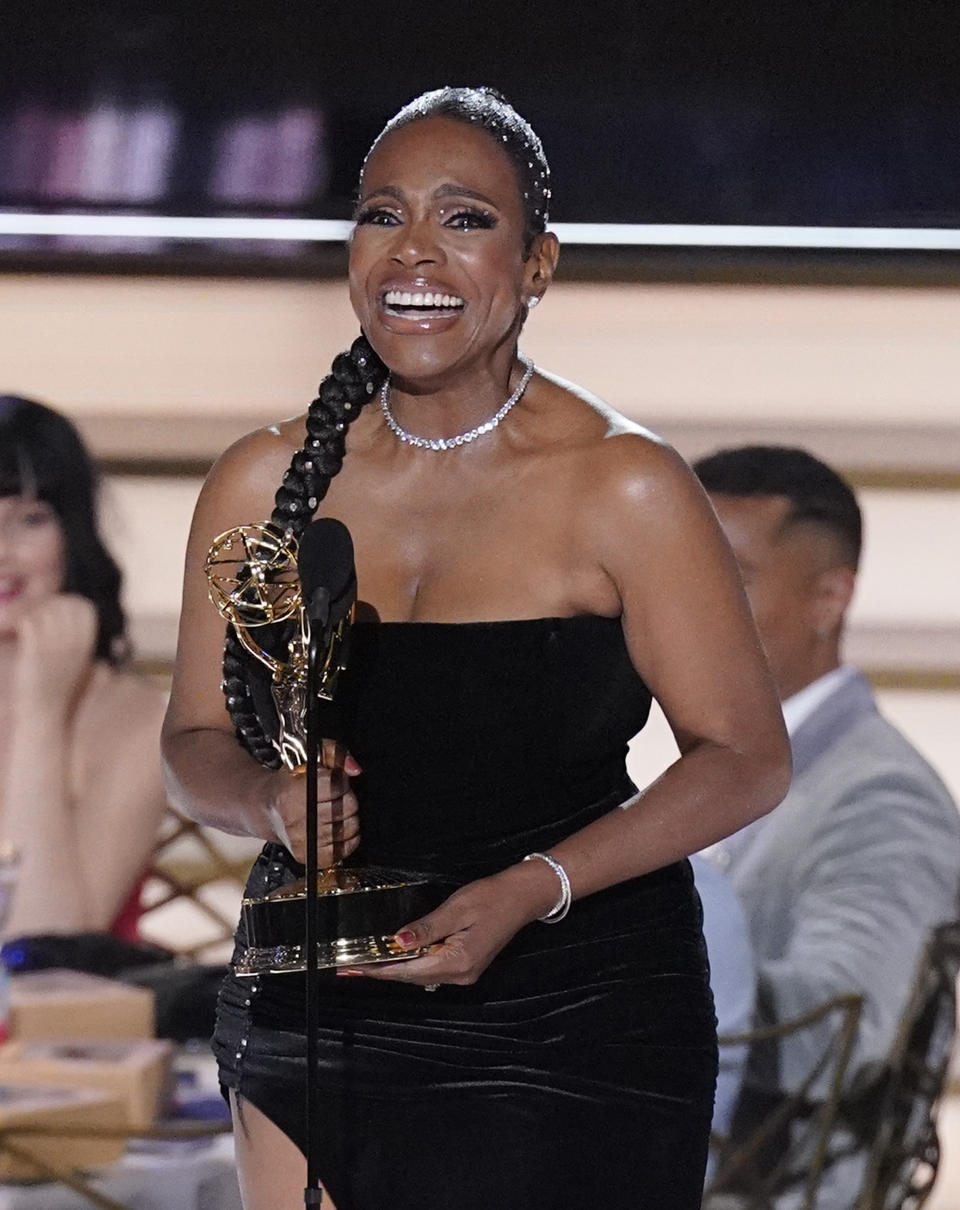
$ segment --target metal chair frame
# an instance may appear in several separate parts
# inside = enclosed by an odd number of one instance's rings
[[[937,1120],[955,1038],[960,962],[960,919],[934,927],[921,956],[889,1056],[847,1079],[862,1003],[859,997],[843,996],[827,1002],[805,1016],[776,1026],[721,1040],[721,1045],[776,1040],[808,1027],[834,1012],[842,1013],[838,1029],[799,1089],[783,1097],[756,1130],[740,1141],[714,1140],[719,1167],[704,1194],[704,1210],[773,1210],[778,1195],[803,1183],[803,1210],[814,1210],[823,1172],[835,1161],[862,1151],[865,1157],[864,1178],[850,1210],[919,1210],[928,1200],[936,1179],[940,1158]],[[761,1167],[758,1162],[765,1146],[798,1121],[804,1123],[787,1149],[772,1166]],[[827,1098],[810,1102],[808,1092],[832,1062]]]
[[[862,1011],[862,997],[851,994],[833,997],[805,1014],[779,1024],[720,1039],[720,1046],[776,1041],[808,1029],[830,1017],[836,1018],[836,1026],[826,1045],[798,1087],[782,1097],[765,1119],[747,1138],[737,1141],[715,1138],[712,1146],[719,1163],[702,1199],[704,1210],[719,1210],[726,1206],[736,1206],[740,1210],[770,1210],[779,1192],[800,1184],[804,1187],[802,1210],[814,1210],[821,1177],[828,1161],[830,1141],[838,1120],[843,1090]],[[804,1125],[771,1166],[761,1162],[766,1148],[781,1134],[800,1122]],[[809,1095],[826,1071],[830,1073],[826,1096],[814,1102]]]
[[[917,1210],[927,1201],[935,1183],[940,1157],[937,1117],[947,1077],[956,1028],[957,982],[960,971],[960,920],[936,926],[921,957],[896,1038],[876,1082],[863,1135],[868,1157],[863,1187],[855,1204],[856,1210]]]

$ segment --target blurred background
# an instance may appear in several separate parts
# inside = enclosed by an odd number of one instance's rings
[[[960,446],[957,332],[960,328],[960,86],[956,8],[951,3],[739,4],[735,12],[697,0],[594,4],[571,17],[554,4],[384,6],[11,2],[0,13],[0,386],[47,401],[77,419],[107,471],[107,520],[124,565],[139,659],[162,676],[173,651],[183,544],[199,482],[214,456],[248,428],[303,410],[332,356],[356,331],[344,292],[345,239],[361,157],[387,117],[425,86],[486,82],[502,89],[541,133],[553,172],[553,219],[565,239],[558,281],[525,333],[526,350],[540,363],[587,386],[676,444],[686,457],[753,439],[801,443],[847,472],[860,490],[867,515],[867,551],[848,654],[869,669],[890,712],[960,792],[960,763],[954,737],[960,691],[960,581],[955,568],[960,517]],[[239,235],[164,234],[163,218],[245,220]],[[152,222],[151,234],[129,235],[116,216]],[[661,742],[649,738],[635,760],[661,763]],[[36,233],[53,220],[81,226],[71,233]],[[268,219],[295,220],[279,230],[256,226]]]
[[[866,553],[847,651],[881,689],[882,705],[960,794],[960,576],[956,573],[960,524],[960,82],[956,4],[766,2],[729,7],[699,0],[560,5],[308,4],[6,3],[0,9],[0,390],[39,398],[77,420],[104,469],[107,528],[123,566],[139,664],[163,680],[174,649],[184,543],[195,497],[213,457],[246,430],[304,410],[331,358],[357,331],[346,299],[344,242],[361,157],[385,120],[416,92],[450,82],[498,86],[541,134],[553,173],[553,216],[564,242],[559,278],[525,330],[524,348],[538,363],[589,388],[695,457],[717,447],[759,440],[803,445],[850,476],[866,509]],[[671,738],[657,721],[633,751],[634,775],[645,781],[671,760]],[[245,220],[234,227],[164,226],[164,218]]]

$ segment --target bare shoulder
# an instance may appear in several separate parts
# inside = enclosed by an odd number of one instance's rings
[[[268,518],[273,507],[273,498],[293,455],[303,442],[304,418],[300,416],[254,430],[238,440],[220,455],[209,472],[200,495],[196,519],[204,530],[258,522]]]
[[[666,491],[697,490],[696,480],[685,461],[671,445],[648,429],[626,417],[602,399],[581,387],[551,374],[544,374],[550,404],[558,412],[566,441],[575,453],[579,472],[595,496],[621,499],[633,505],[639,497]]]
[[[132,670],[101,663],[96,664],[85,707],[85,713],[90,724],[102,734],[110,734],[115,742],[123,738],[138,738],[145,735],[158,736],[167,702],[167,694],[165,690]]]
[[[293,454],[302,445],[304,429],[303,417],[295,417],[254,430],[236,441],[217,458],[208,476],[206,487],[222,491],[232,488],[242,491],[254,490],[262,482],[268,482],[275,489]]]
[[[686,462],[671,445],[654,434],[628,421],[629,428],[612,430],[590,450],[590,474],[603,493],[612,501],[620,500],[625,504],[634,505],[642,501],[652,503],[658,499],[668,497],[674,501],[692,494],[698,499],[703,495],[698,483]]]

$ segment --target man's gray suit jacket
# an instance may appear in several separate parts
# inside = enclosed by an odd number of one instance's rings
[[[879,714],[868,682],[858,673],[846,681],[798,728],[792,740],[794,779],[783,804],[718,847],[719,856],[744,903],[756,952],[760,1024],[795,1018],[835,994],[852,991],[863,995],[865,1003],[852,1069],[888,1053],[921,951],[932,925],[957,917],[960,882],[960,816],[940,778],[901,733]],[[747,1082],[769,1090],[795,1088],[823,1046],[823,1037],[812,1032],[755,1054]]]

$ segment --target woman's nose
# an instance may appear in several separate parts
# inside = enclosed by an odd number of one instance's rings
[[[420,264],[436,264],[443,260],[444,254],[434,226],[427,218],[417,220],[408,220],[399,230],[393,253],[394,259],[406,266],[412,266]]]

